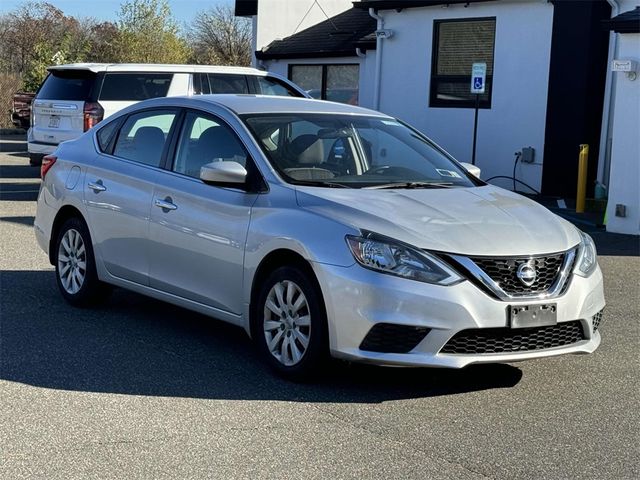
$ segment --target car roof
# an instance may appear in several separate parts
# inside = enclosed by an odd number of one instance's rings
[[[214,94],[185,97],[170,97],[147,101],[143,103],[151,102],[166,103],[162,101],[169,101],[179,98],[181,103],[186,102],[195,106],[196,101],[220,105],[239,115],[248,114],[283,113],[317,113],[354,114],[392,118],[382,113],[356,106],[334,102],[304,98],[277,96],[241,94]]]
[[[189,73],[194,72],[215,73],[244,74],[266,76],[269,72],[247,67],[203,65],[163,64],[144,64],[124,63],[120,64],[114,63],[75,63],[71,64],[57,65],[48,67],[48,71],[69,70],[83,70],[90,71],[95,73],[108,71],[111,72],[158,72]]]

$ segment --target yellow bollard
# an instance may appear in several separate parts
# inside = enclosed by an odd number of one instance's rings
[[[587,144],[581,144],[580,146],[577,189],[576,206],[576,213],[584,213],[585,209],[585,203],[587,180],[589,145]]]

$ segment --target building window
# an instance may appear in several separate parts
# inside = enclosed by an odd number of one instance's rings
[[[485,94],[480,95],[479,102],[480,108],[491,108],[496,18],[476,18],[474,19],[442,20],[434,20],[434,31],[431,76],[430,97],[430,107],[447,107],[462,108],[475,107],[475,95],[470,93],[471,71],[473,63],[484,62],[487,66]]]
[[[289,65],[289,79],[306,91],[314,98],[332,101],[354,105],[358,105],[359,99],[359,65],[355,64],[342,64],[320,65],[315,64],[313,65]]]

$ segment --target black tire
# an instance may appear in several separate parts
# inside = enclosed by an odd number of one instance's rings
[[[258,286],[259,290],[251,309],[251,328],[252,338],[262,358],[276,373],[285,378],[294,381],[305,381],[314,377],[328,358],[328,341],[326,312],[320,288],[312,272],[297,266],[290,265],[277,268]],[[307,307],[295,312],[295,316],[288,317],[294,325],[291,331],[283,329],[283,335],[289,334],[293,339],[288,341],[294,343],[296,350],[300,350],[303,344],[299,341],[296,335],[308,333],[308,344],[299,361],[291,365],[286,365],[272,353],[268,345],[267,334],[264,329],[266,304],[270,294],[277,284],[283,284],[283,282],[292,282],[305,296]],[[310,327],[295,326],[296,319],[303,320],[306,311],[310,319]],[[286,349],[292,358],[293,348],[290,344]],[[277,315],[269,313],[275,319]],[[297,316],[301,311],[303,316]],[[292,299],[299,299],[295,295]],[[292,331],[297,328],[297,332]]]
[[[54,258],[56,281],[62,295],[69,304],[79,307],[89,307],[103,302],[109,295],[111,287],[98,279],[95,263],[94,253],[88,228],[83,220],[75,216],[65,221],[58,232],[55,244]],[[69,247],[69,239],[68,232],[74,239],[76,234],[80,236],[80,241],[85,250],[78,248],[79,253],[64,258],[60,258],[64,251],[63,238]],[[74,277],[72,287],[65,286],[64,278],[69,279],[68,272],[72,270],[77,267],[78,273],[83,276],[81,282]],[[70,264],[73,258],[73,265]]]
[[[29,153],[29,162],[31,166],[41,166],[44,155],[42,154]]]

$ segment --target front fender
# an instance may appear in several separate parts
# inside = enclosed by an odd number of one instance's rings
[[[260,196],[252,209],[251,220],[245,247],[243,293],[245,304],[249,305],[254,276],[263,259],[276,250],[291,250],[311,263],[320,263],[346,267],[354,264],[355,260],[349,250],[344,235],[360,233],[355,229],[345,225],[322,214],[298,207],[295,202],[295,192],[291,189],[275,186],[268,195]]]

